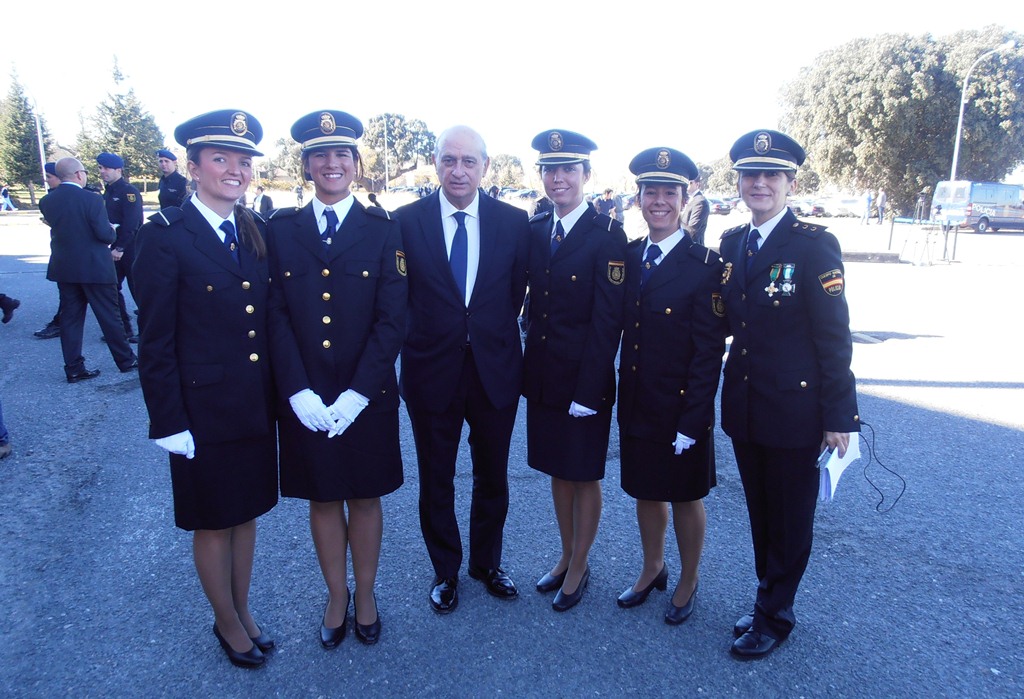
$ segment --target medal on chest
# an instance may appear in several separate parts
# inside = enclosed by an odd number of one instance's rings
[[[782,296],[791,296],[795,293],[796,287],[794,279],[795,269],[795,263],[784,263],[782,267],[782,275],[781,292]]]
[[[782,268],[782,264],[773,264],[770,270],[770,283],[764,289],[770,299],[774,294],[779,293],[780,289],[775,284],[779,277]]]

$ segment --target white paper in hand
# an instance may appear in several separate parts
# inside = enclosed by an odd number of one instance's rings
[[[825,464],[820,467],[819,502],[828,503],[832,501],[838,482],[842,474],[851,463],[860,457],[859,442],[859,434],[853,433],[848,448],[843,457],[839,457],[837,448],[831,452]]]

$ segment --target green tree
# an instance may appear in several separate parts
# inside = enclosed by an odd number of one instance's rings
[[[42,184],[42,177],[38,138],[34,110],[15,74],[12,74],[10,87],[7,97],[0,102],[0,177],[6,181],[20,183],[27,186],[32,206],[36,206],[35,184]],[[39,118],[44,144],[44,150],[50,150],[50,139],[46,129],[44,119]]]
[[[124,174],[133,178],[158,179],[160,175],[154,151],[164,146],[164,136],[150,113],[145,109],[132,88],[121,89],[125,79],[115,60],[113,75],[115,90],[107,95],[106,100],[98,106],[95,114],[89,123],[84,123],[76,146],[82,163],[92,163],[100,152],[112,152],[121,156],[125,162]]]
[[[1009,38],[1022,39],[996,26],[980,31],[964,31],[948,37],[884,35],[869,39],[858,39],[824,53],[784,89],[782,129],[805,145],[810,163],[824,180],[855,190],[884,188],[894,210],[911,211],[919,191],[949,177],[962,83],[968,68],[979,55]],[[958,174],[959,179],[1000,180],[1024,160],[1024,57],[1020,49],[993,55],[975,69],[968,88]]]
[[[416,168],[422,162],[429,162],[433,154],[436,138],[423,121],[416,119],[407,119],[401,114],[385,114],[371,117],[366,125],[362,140],[363,146],[361,152],[365,176],[363,182],[364,186],[373,191],[378,190],[385,177],[385,171],[392,180]],[[385,142],[386,142],[387,169],[385,170]]]
[[[488,173],[482,180],[482,186],[486,189],[496,184],[499,188],[507,187],[524,188],[524,169],[519,158],[508,154],[498,154],[491,157]]]
[[[699,165],[704,184],[703,189],[707,192],[720,195],[734,195],[737,191],[737,174],[732,168],[732,162],[727,155],[706,165]]]

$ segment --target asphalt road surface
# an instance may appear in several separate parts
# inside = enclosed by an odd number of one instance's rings
[[[1024,386],[1018,294],[1024,234],[960,235],[956,264],[847,264],[861,416],[874,427],[876,456],[907,479],[907,492],[891,512],[876,512],[880,497],[864,478],[864,458],[844,475],[834,502],[818,508],[813,555],[797,599],[798,625],[790,638],[767,659],[742,663],[729,656],[732,623],[751,607],[756,582],[742,489],[727,437],[718,431],[718,487],[707,497],[708,531],[695,614],[679,628],[661,622],[669,594],[657,592],[639,609],[619,610],[614,600],[636,577],[641,561],[633,503],[619,488],[617,435],[613,433],[604,488],[605,509],[591,558],[591,584],[580,606],[558,615],[532,585],[555,562],[558,546],[548,479],[525,464],[525,406],[521,406],[510,463],[511,504],[503,563],[522,591],[515,602],[498,601],[463,573],[457,612],[438,617],[426,603],[432,573],[418,527],[415,455],[407,416],[401,411],[406,484],[384,500],[385,532],[377,589],[383,632],[379,645],[365,648],[351,634],[336,651],[323,651],[317,637],[326,594],[309,534],[306,503],[287,499],[260,520],[251,603],[254,616],[279,644],[264,669],[247,671],[231,667],[211,632],[212,616],[193,569],[190,535],[174,528],[166,455],[147,440],[147,418],[136,374],[118,374],[93,320],[86,321],[85,355],[101,377],[75,386],[64,382],[59,341],[33,338],[57,308],[56,285],[46,281],[47,233],[30,211],[0,216],[0,291],[23,300],[11,323],[0,327],[0,396],[15,452],[0,463],[0,692],[13,697],[611,696],[618,695],[737,697],[1014,697],[1024,695],[1024,559],[1022,555]],[[886,249],[889,226],[861,227],[854,222],[832,222],[848,250]],[[471,472],[464,444],[457,475],[458,513],[466,537]],[[925,262],[923,233],[898,231],[895,249]],[[873,462],[866,471],[891,504],[901,483]],[[680,569],[671,532],[667,552],[671,591]]]

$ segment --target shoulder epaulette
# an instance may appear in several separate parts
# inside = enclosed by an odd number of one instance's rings
[[[729,237],[738,233],[743,230],[747,226],[741,225],[728,229],[722,233],[721,238],[722,239]]]
[[[374,205],[372,206],[366,207],[366,212],[371,215],[376,217],[391,221],[391,217],[388,211],[383,208],[379,206]]]
[[[818,237],[828,229],[824,226],[803,222],[798,220],[791,225],[794,232],[800,233],[809,237],[814,238]]]
[[[639,238],[631,240],[627,243],[627,249],[637,247],[641,247],[646,244],[647,239],[647,235]]]
[[[178,207],[168,207],[158,211],[148,218],[149,221],[164,227],[169,227],[174,223],[183,219],[184,215],[183,211]]]
[[[688,251],[691,256],[701,261],[708,266],[715,266],[719,264],[723,261],[719,254],[702,245],[695,244],[690,247]]]
[[[248,210],[252,215],[254,219],[265,223],[266,219],[257,211],[250,209]]]
[[[530,223],[538,222],[543,221],[552,216],[552,210],[548,210],[536,214],[530,218]]]
[[[272,220],[292,216],[301,211],[301,207],[282,207],[271,211],[267,220]]]
[[[594,220],[594,225],[605,229],[612,232],[614,226],[618,221],[604,214],[598,213]]]

